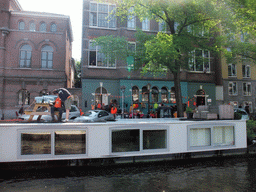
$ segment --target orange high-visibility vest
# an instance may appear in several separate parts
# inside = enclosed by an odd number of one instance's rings
[[[54,107],[57,108],[61,108],[61,100],[58,96],[55,101],[55,103]]]
[[[117,112],[117,108],[116,107],[112,107],[111,110],[111,114],[116,114]]]

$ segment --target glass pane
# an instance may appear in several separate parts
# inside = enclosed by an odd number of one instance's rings
[[[30,67],[30,60],[27,60],[26,63],[26,67]]]
[[[52,61],[48,61],[48,68],[50,68],[51,69],[53,65],[53,62]]]
[[[45,154],[51,154],[51,134],[49,133],[22,133],[21,136],[21,155],[28,155]]]
[[[46,61],[43,60],[42,63],[42,68],[46,68],[47,66],[46,65]]]
[[[43,22],[40,26],[40,31],[42,32],[46,32],[46,24],[44,23]]]
[[[90,51],[89,61],[90,59],[89,64],[91,66],[96,66],[96,51]]]
[[[20,60],[20,67],[24,67],[25,65],[25,60]]]
[[[92,13],[91,11],[90,16],[90,26],[97,26],[97,13]]]
[[[23,22],[19,22],[19,30],[24,30],[25,28],[25,23]]]
[[[53,53],[52,52],[48,52],[48,60],[52,60],[51,61],[53,60]]]
[[[44,46],[42,49],[42,51],[53,52],[53,48],[50,46]]]
[[[165,130],[144,130],[143,133],[143,149],[160,149],[167,148],[167,131]]]
[[[20,53],[20,57],[21,59],[25,59],[25,54],[26,56],[25,52],[26,53],[25,51],[21,51]]]
[[[30,31],[35,31],[35,27],[36,27],[34,23],[30,23]]]
[[[102,12],[108,13],[108,5],[106,4],[99,4],[98,8],[99,6],[99,10],[97,11]]]
[[[213,144],[222,145],[234,145],[234,127],[232,126],[225,126],[221,127],[214,127],[213,132]]]
[[[42,52],[42,59],[45,60],[46,60],[47,53],[46,52]]]
[[[135,151],[139,151],[140,149],[140,130],[136,129],[137,130],[113,130],[112,133],[112,152],[124,152]]]
[[[101,27],[108,27],[108,23],[107,20],[108,14],[103,13],[99,13],[98,16],[99,16],[98,21],[98,26]]]
[[[30,61],[31,57],[31,52],[29,50],[27,53],[27,59],[29,59]]]
[[[57,25],[56,24],[52,24],[51,26],[51,30],[52,32],[56,32],[57,30]]]
[[[193,147],[206,146],[210,146],[211,144],[211,132],[210,128],[192,128],[194,129],[190,129],[190,146]]]
[[[95,3],[90,3],[90,11],[98,12],[97,11],[97,4]]]
[[[55,132],[55,155],[59,155],[78,154],[85,154],[86,152],[86,131],[59,131]]]

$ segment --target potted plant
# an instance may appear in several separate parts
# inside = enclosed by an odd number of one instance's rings
[[[193,117],[193,112],[192,108],[188,107],[186,109],[187,119],[192,119]]]

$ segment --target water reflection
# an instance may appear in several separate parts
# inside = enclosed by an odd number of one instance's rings
[[[20,191],[18,192],[43,191],[57,192],[66,191],[64,192],[95,191],[109,192],[118,191],[130,192],[143,191],[151,192],[186,191],[256,191],[256,166],[255,162],[256,158],[240,159],[213,160],[209,161],[188,161],[184,163],[166,162],[165,163],[136,165],[123,167],[87,168],[86,167],[74,169],[43,171],[21,172],[3,180],[0,183],[0,191],[2,192],[13,191],[11,192]]]

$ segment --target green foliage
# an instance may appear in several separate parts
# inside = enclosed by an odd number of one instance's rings
[[[75,61],[75,69],[76,67],[75,75],[74,79],[75,77],[75,85],[73,85],[77,88],[81,88],[81,62],[79,61]]]
[[[239,120],[242,118],[242,114],[241,114],[237,112],[235,112],[234,115],[234,119]]]
[[[247,137],[251,139],[253,139],[256,135],[256,121],[252,120],[248,120],[246,123],[247,129]]]

